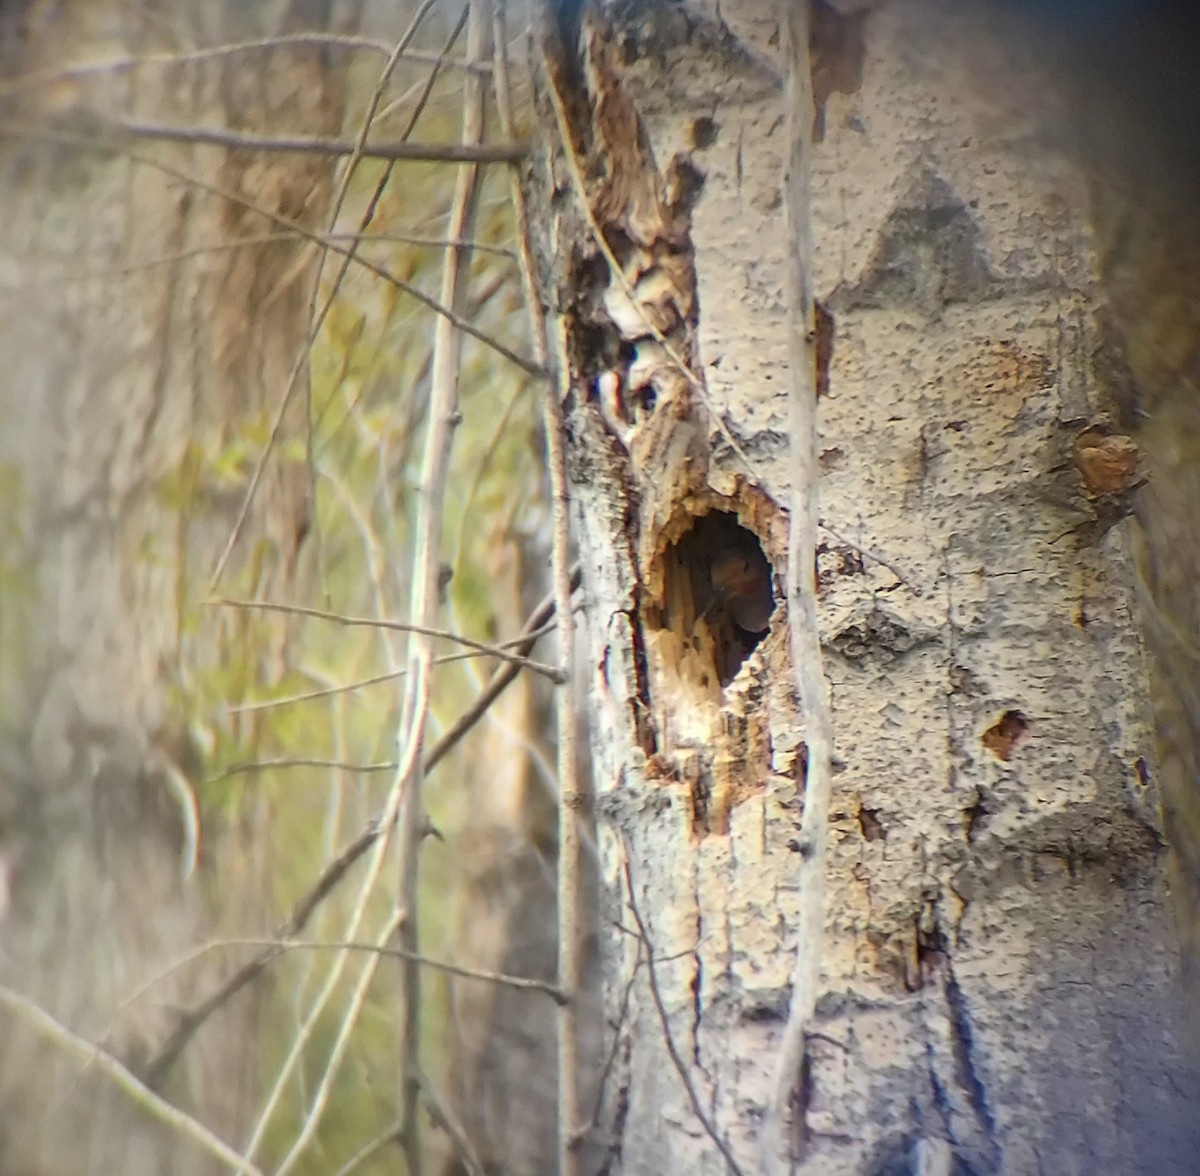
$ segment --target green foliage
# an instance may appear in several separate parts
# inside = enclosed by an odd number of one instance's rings
[[[195,668],[179,683],[205,776],[197,789],[205,826],[244,831],[245,855],[267,855],[274,905],[283,912],[305,894],[327,861],[379,810],[393,773],[313,766],[314,761],[360,766],[393,762],[405,681],[401,676],[339,693],[332,689],[395,672],[404,661],[404,633],[248,609],[220,609],[205,600],[182,598],[178,617],[182,641],[219,640],[212,654],[187,660]],[[287,438],[272,452],[271,463],[311,464],[314,516],[304,555],[312,591],[292,601],[349,617],[406,618],[413,523],[430,374],[433,316],[397,288],[353,267],[335,293],[330,283],[339,266],[328,261],[318,301],[334,296],[310,361],[310,438]],[[451,571],[445,625],[476,637],[495,636],[495,550],[539,523],[541,499],[537,399],[524,374],[476,340],[467,339],[442,552]],[[320,1131],[294,1172],[328,1174],[393,1121],[398,1100],[397,1028],[401,995],[397,961],[381,964],[333,1085]],[[202,525],[219,504],[244,493],[267,442],[271,423],[260,414],[222,423],[220,434],[197,435],[157,488],[159,505],[185,529]],[[406,166],[386,187],[362,248],[372,261],[436,298],[441,278],[443,247],[379,241],[388,235],[438,238],[454,175],[436,166]],[[264,1140],[264,1158],[275,1163],[286,1154],[309,1110],[364,958],[355,952],[290,1079]],[[268,1091],[333,961],[333,951],[295,951],[273,965],[260,1081]],[[514,257],[481,250],[470,259],[473,322],[518,350],[528,350]],[[492,667],[461,660],[438,670],[430,714],[433,734],[456,718]],[[426,855],[421,911],[436,956],[454,882],[452,854]],[[340,940],[366,872],[361,862],[313,918],[304,937]],[[505,174],[487,176],[478,233],[481,243],[503,249],[513,237]],[[468,801],[453,759],[427,782],[428,809],[438,827],[451,828]],[[219,584],[222,597],[253,597],[280,554],[262,540]],[[359,167],[343,219],[352,227],[383,172],[377,164]],[[370,939],[395,899],[396,868],[389,866],[357,939]],[[422,1016],[436,1041],[443,988],[426,985]],[[234,861],[213,887],[212,901],[224,907],[245,864]],[[394,1148],[355,1170],[365,1175],[396,1171]],[[144,561],[168,565],[173,555],[148,535],[140,552]]]

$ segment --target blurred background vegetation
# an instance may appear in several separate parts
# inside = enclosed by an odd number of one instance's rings
[[[452,3],[75,3],[8,5],[3,15],[1,173],[11,214],[0,252],[8,376],[0,393],[0,852],[4,886],[0,973],[9,998],[0,1021],[0,1173],[229,1171],[163,1121],[151,1092],[131,1099],[66,1036],[75,1032],[269,1171],[382,1174],[401,1164],[404,976],[400,960],[362,947],[394,944],[404,909],[401,845],[374,825],[394,784],[406,680],[406,631],[376,623],[408,620],[422,453],[428,422],[436,302],[448,253],[457,246],[467,266],[464,319],[520,357],[531,354],[507,164],[480,167],[473,240],[447,243],[456,165],[191,144],[133,123],[356,141],[458,143],[466,70],[492,82],[491,50],[467,64],[467,9]],[[554,772],[547,682],[524,671],[428,775],[418,897],[423,956],[553,981]],[[512,641],[549,588],[550,525],[541,451],[540,382],[485,341],[466,337],[440,547],[441,627],[483,643]],[[553,1021],[548,995],[428,968],[420,991],[422,1148],[428,1171],[537,1170],[538,1138],[553,1130],[553,1077],[540,1040]],[[441,639],[424,745],[435,750],[503,662]],[[502,140],[489,92],[485,141]],[[510,1102],[522,1104],[529,1136],[514,1131]],[[492,1072],[526,1055],[524,1078]],[[483,4],[474,18],[489,35],[497,14]],[[28,1011],[26,997],[54,1018],[50,1028]],[[543,640],[533,656],[554,663],[554,642]]]

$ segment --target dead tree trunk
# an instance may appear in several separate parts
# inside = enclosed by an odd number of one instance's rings
[[[1023,62],[1023,33],[983,6],[913,1],[849,13],[821,1],[813,8],[813,82],[817,108],[812,192],[818,325],[823,539],[815,573],[836,743],[821,994],[792,1090],[790,1163],[810,1173],[1183,1173],[1193,1161],[1197,1131],[1171,1035],[1172,937],[1164,906],[1147,681],[1123,511],[1139,476],[1128,440],[1102,414],[1111,407],[1083,170],[1029,119],[1028,93],[1052,111],[1054,78]],[[788,336],[781,178],[786,153],[777,6],[745,0],[737,4],[548,6],[537,99],[542,154],[533,177],[545,303],[560,312],[560,369],[586,596],[595,774],[608,895],[606,987],[617,1036],[599,1133],[611,1173],[756,1171],[795,955],[805,742],[789,658],[782,580],[792,468],[786,409]]]

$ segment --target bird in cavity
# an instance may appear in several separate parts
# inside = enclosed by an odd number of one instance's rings
[[[723,609],[735,626],[749,634],[757,635],[767,631],[775,605],[772,589],[771,565],[759,547],[752,543],[733,541],[715,551],[712,556],[709,571],[712,595],[700,619],[705,621]]]

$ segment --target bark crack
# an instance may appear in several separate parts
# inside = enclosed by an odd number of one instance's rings
[[[703,934],[703,917],[701,905],[697,902],[695,925],[695,941],[697,946],[692,953],[694,964],[693,975],[690,984],[692,998],[693,1016],[691,1029],[693,1062],[699,1069],[704,1070],[701,1060],[700,1037],[703,1020],[702,995],[703,973],[703,963],[699,949]]]
[[[932,1041],[926,1038],[925,1049],[929,1081],[933,1105],[940,1118],[945,1137],[953,1143],[956,1142],[953,1127],[953,1108],[945,1086],[938,1076],[936,1055]]]
[[[978,1170],[1000,1172],[1003,1158],[997,1126],[980,1062],[976,1033],[967,995],[955,973],[950,939],[939,901],[930,900],[917,924],[918,973],[922,986],[935,975],[940,982],[924,1023],[924,1047],[932,1106],[941,1122],[940,1133],[953,1147],[960,1159],[969,1154]]]
[[[982,1127],[993,1152],[992,1160],[997,1163],[1002,1156],[994,1116],[990,1107],[985,1083],[977,1063],[973,1024],[966,996],[957,980],[951,959],[947,954],[944,990],[952,1030],[958,1081],[967,1094],[976,1117]]]

